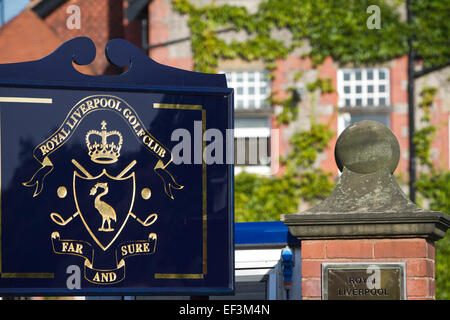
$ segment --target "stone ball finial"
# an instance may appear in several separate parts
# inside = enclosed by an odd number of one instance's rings
[[[336,143],[335,150],[335,157],[338,168],[342,172],[344,167],[354,172],[364,174],[376,172],[382,168],[387,168],[391,174],[397,167],[400,155],[400,147],[397,139],[390,129],[378,122],[369,120],[364,120],[355,123],[346,128],[339,137]]]

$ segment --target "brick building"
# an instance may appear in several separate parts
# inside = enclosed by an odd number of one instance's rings
[[[317,68],[313,68],[310,59],[301,57],[302,52],[292,54],[285,60],[277,60],[276,78],[273,82],[266,81],[264,65],[260,62],[220,61],[219,69],[227,74],[229,86],[235,88],[235,143],[240,141],[244,144],[252,137],[267,141],[266,147],[273,150],[275,145],[283,155],[289,147],[289,139],[295,130],[309,128],[309,115],[312,111],[320,121],[328,124],[336,133],[325,152],[320,157],[317,164],[327,171],[338,173],[333,152],[338,134],[351,123],[363,119],[377,120],[391,128],[400,143],[401,155],[397,173],[408,173],[407,61],[406,56],[372,67],[359,66],[352,68],[342,68],[329,57]],[[103,50],[109,39],[120,37],[128,40],[145,51],[156,61],[175,67],[191,70],[193,66],[187,18],[173,11],[170,0],[33,0],[20,14],[0,28],[0,63],[6,63],[38,59],[50,53],[66,40],[79,36],[89,36],[97,46],[97,58],[91,65],[77,68],[85,74],[114,74],[121,71],[110,65],[103,54]],[[420,101],[419,93],[424,85],[438,88],[432,111],[432,123],[439,128],[432,147],[433,162],[441,169],[450,168],[449,151],[450,86],[449,82],[450,66],[416,80],[416,101]],[[266,105],[265,98],[273,91],[286,88],[294,85],[302,97],[299,107],[299,119],[286,126],[278,127],[275,120],[277,109]],[[307,83],[314,81],[318,77],[331,79],[336,92],[317,95],[315,106],[311,106],[311,98],[305,87]],[[250,165],[245,159],[244,164],[248,171],[266,174],[279,174],[273,162],[260,160]],[[260,0],[219,0],[216,4],[228,3],[234,5],[245,5],[250,12],[255,11]],[[67,22],[73,13],[70,8],[71,4],[80,7],[80,28],[69,28]],[[226,39],[243,36],[232,31],[221,34]],[[416,114],[416,128],[420,128],[420,110]],[[304,71],[298,80],[294,75],[299,68]],[[206,4],[207,0],[191,0],[198,5]],[[281,129],[274,135],[274,129]],[[243,166],[237,166],[238,172]],[[276,159],[273,152],[272,160]]]

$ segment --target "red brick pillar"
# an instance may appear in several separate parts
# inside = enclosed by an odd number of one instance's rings
[[[435,299],[435,253],[434,242],[445,236],[445,232],[450,226],[450,217],[443,213],[423,210],[407,199],[395,181],[392,174],[396,168],[400,151],[396,138],[385,125],[372,121],[362,121],[348,127],[341,135],[336,143],[335,152],[337,165],[342,172],[339,182],[328,198],[314,207],[302,213],[282,216],[282,221],[289,226],[290,232],[301,240],[301,270],[302,274],[301,287],[303,299],[321,299],[325,289],[322,269],[325,263],[336,263],[341,265],[350,263],[354,265],[369,264],[378,265],[400,263],[404,266],[403,288],[407,299]]]
[[[411,239],[367,239],[319,240],[304,240],[301,245],[302,295],[303,299],[312,299],[316,300],[321,299],[322,294],[321,289],[321,263],[342,262],[402,262],[406,263],[406,293],[407,299],[415,300],[420,299],[430,300],[435,298],[435,282],[434,277],[435,263],[434,245],[425,239],[417,238]]]

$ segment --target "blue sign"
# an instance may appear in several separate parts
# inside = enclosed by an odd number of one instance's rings
[[[117,39],[110,41],[106,48],[106,56],[112,64],[121,67],[128,66],[127,72],[113,76],[90,76],[79,73],[71,64],[89,64],[95,58],[95,47],[89,38],[75,38],[65,43],[50,55],[38,61],[0,65],[0,146],[1,150],[0,295],[45,295],[230,294],[234,291],[233,230],[233,164],[227,158],[226,138],[233,127],[232,89],[227,88],[225,75],[205,74],[181,70],[158,64],[125,40]]]

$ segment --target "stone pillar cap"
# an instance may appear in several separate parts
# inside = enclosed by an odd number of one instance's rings
[[[335,156],[338,167],[342,172],[340,179],[331,194],[326,199],[310,209],[300,213],[282,215],[281,219],[289,228],[291,233],[300,239],[385,238],[427,238],[434,241],[444,237],[447,230],[450,226],[450,217],[445,213],[426,210],[420,208],[408,199],[397,183],[392,175],[398,165],[400,150],[398,142],[394,134],[384,125],[375,121],[364,120],[348,126],[339,137],[335,147]]]

